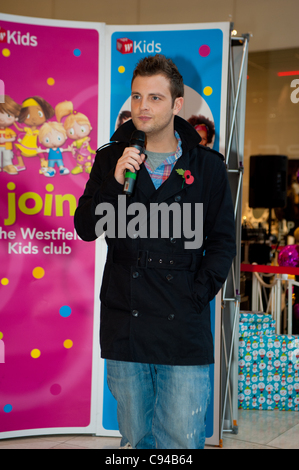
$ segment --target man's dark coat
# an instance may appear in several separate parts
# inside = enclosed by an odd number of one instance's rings
[[[143,203],[148,213],[147,227],[149,235],[151,203],[179,204],[183,215],[185,203],[192,203],[192,229],[196,228],[194,203],[203,203],[203,247],[186,249],[184,244],[188,240],[182,231],[181,237],[173,237],[171,224],[168,237],[161,237],[161,224],[159,224],[159,238],[137,236],[141,228],[136,226],[136,235],[123,238],[106,237],[108,252],[101,289],[101,328],[100,337],[102,357],[114,360],[173,365],[202,365],[213,363],[213,340],[211,332],[209,303],[220,289],[228,274],[235,252],[235,234],[233,205],[225,167],[222,156],[216,152],[200,145],[200,137],[190,124],[179,117],[175,117],[175,127],[181,138],[183,152],[168,179],[156,190],[146,168],[142,165],[137,177],[135,191],[131,198],[125,197],[127,207],[135,202]],[[96,239],[95,226],[100,217],[95,215],[97,205],[105,202],[114,205],[116,217],[116,236],[118,232],[118,198],[122,193],[123,187],[114,179],[114,169],[135,128],[132,121],[128,121],[116,131],[111,140],[116,142],[98,152],[86,187],[75,214],[75,227],[82,240],[91,241]],[[194,180],[192,184],[187,184],[176,169],[189,170]],[[130,215],[128,221],[136,216]]]

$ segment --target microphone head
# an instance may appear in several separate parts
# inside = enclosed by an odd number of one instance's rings
[[[144,132],[136,129],[132,134],[130,140],[130,146],[139,148],[138,147],[142,148],[144,147],[145,139],[146,137]]]

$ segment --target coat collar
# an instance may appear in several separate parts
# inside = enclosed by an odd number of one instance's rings
[[[178,133],[182,141],[182,156],[178,159],[172,172],[167,180],[156,191],[149,174],[144,165],[142,165],[138,175],[137,184],[138,188],[144,195],[147,199],[151,199],[151,202],[161,202],[181,192],[184,183],[184,187],[187,191],[189,186],[185,184],[183,178],[175,170],[180,168],[185,170],[189,170],[189,157],[188,152],[197,146],[200,142],[201,138],[195,129],[186,121],[179,116],[175,116],[174,123],[174,128]],[[127,143],[129,145],[130,139],[133,132],[136,128],[131,120],[127,121],[112,135],[111,140]]]

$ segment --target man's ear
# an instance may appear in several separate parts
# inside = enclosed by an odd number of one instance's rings
[[[179,114],[179,113],[181,110],[184,102],[184,98],[183,97],[179,97],[175,99],[173,110],[173,114],[175,115]]]

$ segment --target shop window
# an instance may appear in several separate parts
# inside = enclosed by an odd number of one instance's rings
[[[262,208],[249,208],[249,183],[250,155],[284,155],[288,157],[287,202],[286,208],[272,209],[272,223],[271,232],[276,235],[280,244],[285,244],[292,240],[295,230],[299,225],[299,89],[299,48],[248,53],[248,71],[246,109],[244,161],[245,172],[244,177],[242,214],[246,219],[247,225],[255,228],[260,227],[268,230],[268,209]],[[267,171],[263,177],[268,178]]]

